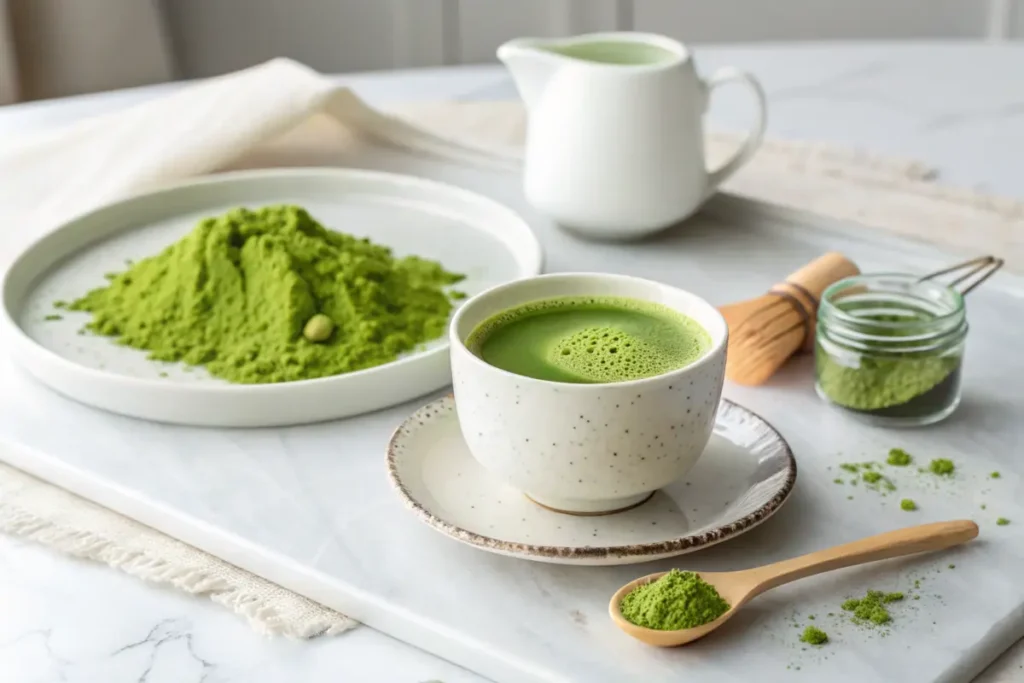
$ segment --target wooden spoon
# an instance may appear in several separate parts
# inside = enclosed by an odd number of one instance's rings
[[[694,628],[675,630],[657,630],[634,625],[621,615],[620,606],[623,598],[637,586],[655,581],[668,572],[662,572],[648,575],[626,584],[613,595],[609,607],[611,619],[626,633],[650,645],[669,647],[682,645],[703,637],[721,626],[749,601],[765,591],[790,582],[825,572],[850,566],[917,553],[945,549],[974,539],[979,533],[978,525],[968,519],[915,526],[885,533],[761,567],[731,572],[704,572],[698,574],[703,580],[713,585],[730,606],[729,610],[716,620]]]

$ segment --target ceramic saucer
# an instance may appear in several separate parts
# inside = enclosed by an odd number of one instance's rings
[[[489,473],[471,456],[461,434],[452,397],[444,397],[418,410],[397,429],[389,444],[387,457],[389,476],[400,497],[419,518],[448,537],[491,552],[530,560],[563,564],[604,565],[639,563],[687,553],[730,539],[756,526],[776,512],[789,496],[795,483],[797,467],[789,446],[770,424],[741,406],[725,400],[721,404],[711,441],[687,478],[655,493],[647,502],[627,511],[601,516],[575,516],[544,509]]]

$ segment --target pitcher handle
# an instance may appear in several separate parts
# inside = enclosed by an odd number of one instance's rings
[[[729,177],[749,161],[763,141],[767,120],[767,100],[762,86],[751,74],[734,67],[724,67],[717,70],[706,82],[709,94],[716,87],[733,82],[740,82],[749,86],[756,98],[758,107],[755,121],[742,145],[730,158],[717,169],[709,172],[706,194],[710,195]]]

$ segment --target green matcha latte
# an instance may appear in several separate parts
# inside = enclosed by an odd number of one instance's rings
[[[502,312],[484,321],[468,336],[466,347],[489,364],[519,375],[551,381],[574,383],[602,383],[626,381],[654,376],[689,365],[703,356],[711,346],[710,336],[696,321],[662,304],[624,297],[598,296],[594,297],[557,297],[531,302]]]

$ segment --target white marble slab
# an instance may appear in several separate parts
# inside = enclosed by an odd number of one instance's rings
[[[0,535],[0,680],[11,683],[278,683],[282,681],[308,683],[485,683],[481,677],[368,628],[359,628],[340,637],[305,641],[262,637],[244,621],[213,601],[154,586],[98,563],[76,560],[46,548]]]
[[[149,680],[290,681],[298,677],[310,683],[338,680],[365,681],[483,680],[469,674],[460,677],[444,663],[367,628],[326,643],[268,642],[250,633],[246,624],[203,599],[145,586],[115,570],[77,562],[59,554],[0,540],[0,584],[4,591],[0,613],[0,669],[13,680],[138,681],[146,670],[144,656],[127,665],[112,652],[142,639],[162,619],[176,620],[214,670],[199,671],[179,639],[146,649],[144,654],[160,650]],[[729,63],[753,70],[764,83],[772,105],[769,133],[781,137],[835,141],[875,152],[914,156],[940,167],[942,181],[1020,196],[1020,179],[1024,173],[1024,110],[1016,83],[1024,66],[1024,44],[943,43],[788,44],[739,47],[699,46],[698,65],[705,70]],[[417,99],[505,99],[514,92],[501,67],[487,66],[360,74],[340,78],[375,103]],[[28,134],[135,104],[181,87],[177,84],[82,96],[0,108],[0,146]],[[977,683],[1008,683],[1024,677],[1024,641],[982,674]],[[741,127],[748,104],[739,97],[726,97],[712,106],[711,119],[719,125]],[[84,633],[94,634],[95,648],[67,649]],[[45,647],[39,633],[57,638],[56,647]],[[815,670],[803,667],[809,679]]]
[[[769,386],[756,389],[727,388],[727,396],[762,414],[790,440],[801,469],[794,498],[774,519],[737,541],[672,562],[617,568],[552,567],[492,556],[444,539],[412,518],[387,487],[382,454],[387,436],[414,404],[339,423],[280,430],[208,430],[161,426],[108,415],[62,400],[16,373],[0,398],[0,433],[33,449],[4,452],[4,458],[366,622],[498,681],[745,680],[754,674],[766,680],[790,680],[794,668],[838,681],[890,680],[955,681],[968,679],[1024,632],[1024,586],[1014,579],[1023,565],[1022,525],[994,526],[996,515],[1024,519],[1020,498],[1020,466],[1012,451],[1022,396],[1009,376],[1024,330],[1002,324],[1020,313],[1020,281],[1002,276],[971,296],[973,333],[968,348],[965,403],[955,418],[934,429],[893,432],[857,426],[821,405],[811,391],[807,363],[796,363]],[[717,304],[747,295],[829,247],[846,250],[867,269],[927,270],[954,257],[895,242],[882,244],[743,217],[727,202],[718,203],[721,218],[704,218],[645,242],[613,246],[579,241],[543,222],[524,208],[515,179],[408,158],[396,152],[366,148],[351,160],[354,165],[418,173],[477,189],[524,211],[548,251],[548,270],[607,270],[651,277],[701,292]],[[672,565],[698,569],[736,568],[777,559],[899,526],[954,517],[975,517],[982,526],[982,540],[949,555],[849,571],[787,587],[757,601],[718,636],[683,650],[655,651],[626,638],[605,617],[607,599],[617,586],[641,573]],[[899,510],[894,499],[831,483],[841,460],[878,459],[895,444],[923,457],[950,456],[962,465],[957,480],[933,490],[929,480],[910,474],[896,479],[902,493],[917,500],[923,509],[913,516]],[[906,604],[890,637],[882,638],[826,619],[844,597],[872,588],[904,590],[919,576],[927,575],[921,600]],[[828,650],[801,651],[792,619],[814,613],[835,640]],[[997,484],[984,479],[995,468],[1004,473]]]

